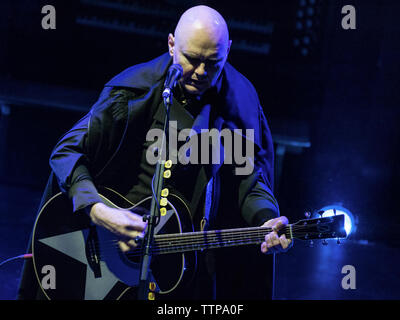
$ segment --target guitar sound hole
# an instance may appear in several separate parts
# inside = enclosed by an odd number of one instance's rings
[[[139,263],[141,262],[142,248],[138,246],[138,247],[131,250],[127,252],[122,253],[129,261],[135,263]]]

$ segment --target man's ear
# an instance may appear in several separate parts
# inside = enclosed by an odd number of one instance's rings
[[[172,58],[174,53],[175,41],[174,36],[170,33],[168,36],[168,43],[169,53]]]
[[[228,54],[229,54],[232,42],[232,40],[229,40],[227,50],[226,56],[228,56]]]

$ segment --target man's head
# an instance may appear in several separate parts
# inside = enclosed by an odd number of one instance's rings
[[[176,27],[174,35],[169,34],[168,39],[169,53],[173,58],[173,62],[181,65],[183,69],[183,76],[180,82],[183,87],[189,94],[200,95],[215,84],[220,74],[227,59],[231,43],[226,23],[222,16],[212,8],[205,6],[197,6],[189,9],[182,15]]]

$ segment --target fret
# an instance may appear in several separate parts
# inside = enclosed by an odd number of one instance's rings
[[[293,236],[292,225],[289,225],[289,239],[293,239]]]

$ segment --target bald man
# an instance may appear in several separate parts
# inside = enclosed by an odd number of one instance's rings
[[[175,30],[175,36],[169,33],[168,40],[169,53],[173,58],[173,63],[180,64],[183,68],[183,76],[180,81],[186,93],[194,95],[201,95],[208,89],[215,86],[227,59],[231,44],[226,23],[222,16],[217,11],[205,6],[197,6],[186,11],[180,19]]]
[[[182,65],[183,73],[180,83],[187,94],[192,95],[200,96],[207,90],[215,85],[227,60],[230,48],[232,42],[229,38],[229,34],[227,25],[223,17],[215,10],[206,6],[197,6],[187,10],[181,17],[175,30],[175,36],[169,33],[168,40],[169,53],[173,58],[173,63]],[[290,244],[291,240],[287,240],[284,234],[279,238],[275,232],[266,236],[266,241],[261,244],[261,251],[265,253],[286,251]],[[286,217],[282,217],[265,222],[264,226],[273,227],[278,230],[288,223]]]
[[[71,211],[78,214],[87,214],[95,225],[115,233],[119,238],[118,245],[122,252],[127,252],[137,246],[137,237],[143,236],[146,225],[141,216],[133,210],[113,208],[104,203],[98,192],[100,186],[111,187],[133,204],[151,195],[151,183],[154,173],[154,166],[147,161],[146,153],[150,146],[145,134],[150,130],[162,128],[165,111],[161,95],[167,72],[171,64],[180,64],[183,69],[183,76],[173,91],[174,97],[170,113],[170,121],[176,121],[179,130],[197,127],[203,129],[254,129],[254,142],[256,153],[253,159],[254,169],[247,177],[233,174],[235,165],[215,164],[174,164],[172,178],[165,182],[167,187],[182,199],[190,210],[194,230],[255,226],[270,226],[274,231],[266,235],[261,247],[261,253],[275,253],[288,251],[292,242],[276,232],[288,223],[286,217],[279,217],[279,208],[272,191],[273,181],[273,146],[270,132],[256,93],[250,82],[227,62],[231,42],[225,20],[217,11],[206,6],[196,6],[188,10],[181,16],[174,33],[168,35],[168,53],[151,61],[127,69],[107,83],[99,99],[88,114],[77,123],[57,144],[52,153],[50,160],[52,171],[40,208],[60,190],[72,205]],[[241,249],[233,248],[206,252],[198,254],[198,267],[193,280],[188,284],[181,284],[168,298],[203,299],[250,298],[254,292],[268,292],[267,288],[252,285],[238,279],[245,273],[266,273],[263,265],[245,265],[253,259]],[[33,299],[43,297],[44,290],[32,283],[33,275],[31,262],[26,262],[19,292],[19,299]]]

